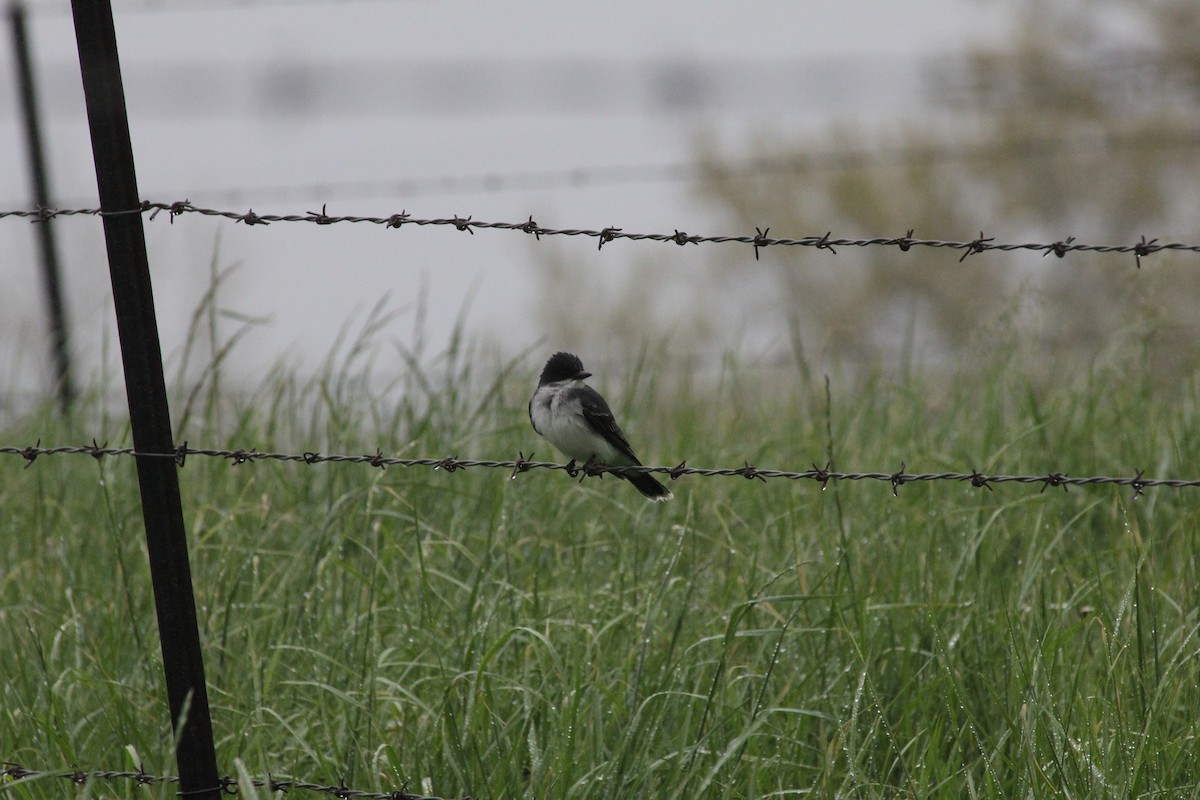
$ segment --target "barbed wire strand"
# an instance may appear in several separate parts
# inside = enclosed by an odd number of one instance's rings
[[[1200,131],[1187,128],[1145,135],[1140,132],[1109,132],[1051,137],[1035,137],[1000,143],[978,143],[954,147],[943,144],[862,149],[844,149],[753,157],[742,160],[697,162],[689,161],[598,165],[538,170],[439,175],[423,177],[317,181],[287,184],[264,184],[239,188],[215,187],[192,192],[212,203],[235,206],[255,198],[259,200],[320,202],[329,196],[414,198],[461,193],[488,193],[599,188],[611,186],[698,182],[710,176],[724,182],[746,182],[785,174],[803,175],[877,168],[905,167],[979,161],[1043,158],[1052,155],[1097,155],[1124,150],[1196,148],[1200,145]],[[81,206],[94,200],[85,196],[59,199],[64,206]],[[0,207],[15,207],[23,201],[8,197],[0,201]]]
[[[178,776],[159,776],[140,770],[134,771],[80,770],[49,771],[28,769],[18,764],[5,762],[0,770],[0,778],[9,778],[17,782],[36,779],[55,778],[66,779],[82,787],[92,781],[124,779],[134,781],[139,785],[173,784],[179,782]],[[297,780],[288,780],[269,777],[265,779],[254,778],[249,781],[255,788],[265,788],[275,792],[285,793],[294,789],[333,795],[341,800],[442,800],[437,797],[410,793],[404,788],[389,792],[376,792],[354,789],[343,785],[335,786]],[[227,794],[235,794],[240,782],[234,778],[226,776],[220,778],[217,789]]]
[[[591,463],[533,461],[533,452],[527,457],[521,452],[515,460],[460,459],[456,456],[437,458],[402,458],[385,456],[380,448],[374,454],[354,455],[325,455],[312,451],[300,453],[263,452],[256,449],[226,449],[192,448],[185,441],[171,453],[149,453],[93,443],[89,445],[42,447],[39,440],[33,447],[0,446],[0,454],[21,456],[29,468],[38,457],[66,454],[86,454],[99,461],[106,456],[130,456],[144,458],[169,458],[182,468],[188,457],[195,456],[228,460],[235,465],[266,461],[292,462],[313,465],[327,463],[347,463],[364,464],[381,469],[391,466],[426,467],[451,473],[470,468],[511,470],[510,480],[530,470],[562,470],[572,477],[613,475],[660,474],[676,480],[684,476],[715,477],[738,477],[766,482],[770,479],[813,480],[824,488],[833,481],[877,481],[890,483],[895,496],[903,484],[919,482],[964,482],[991,491],[993,484],[1011,483],[1040,486],[1043,492],[1048,488],[1099,485],[1127,486],[1133,488],[1135,500],[1148,488],[1200,488],[1200,479],[1175,479],[1147,478],[1140,469],[1132,476],[1095,476],[1073,477],[1060,471],[1043,474],[986,474],[978,471],[921,473],[907,471],[905,462],[893,472],[842,472],[813,465],[811,469],[795,471],[762,468],[746,463],[742,467],[722,468],[689,467],[685,461],[673,467],[663,466],[616,467]]]
[[[0,210],[0,218],[28,218],[37,223],[64,216],[111,216],[149,213],[151,221],[161,212],[167,212],[172,223],[176,217],[191,214],[223,218],[248,225],[264,225],[281,222],[327,225],[343,223],[366,223],[398,229],[405,226],[450,226],[473,235],[476,230],[495,229],[517,231],[536,236],[581,236],[598,239],[598,247],[619,239],[638,241],[644,240],[678,244],[739,243],[753,246],[756,260],[761,248],[776,246],[812,247],[837,254],[836,247],[897,247],[903,252],[915,247],[946,248],[964,251],[960,262],[972,255],[990,251],[1031,251],[1063,258],[1067,253],[1082,252],[1133,254],[1140,270],[1142,257],[1162,251],[1180,251],[1200,253],[1200,244],[1141,239],[1133,244],[1106,245],[1078,242],[1073,236],[1051,243],[1000,243],[981,232],[977,239],[961,241],[915,238],[912,228],[901,237],[835,238],[830,231],[823,235],[794,238],[768,237],[769,228],[757,229],[755,235],[694,235],[677,229],[672,233],[633,233],[614,226],[597,229],[542,227],[530,217],[525,222],[489,222],[458,216],[447,218],[415,218],[405,211],[387,216],[328,215],[324,205],[321,211],[301,214],[257,214],[251,209],[246,212],[198,207],[184,200],[169,203],[145,201],[137,208],[118,211],[103,211],[97,208]]]
[[[114,4],[114,13],[142,13],[193,12],[220,9],[230,9],[249,10],[282,6],[306,5],[310,6],[321,5],[326,6],[349,5],[354,3],[365,4],[362,0],[203,0],[203,2],[172,2],[168,0],[126,0]],[[31,13],[49,16],[66,15],[71,13],[70,0],[39,0],[28,3]]]

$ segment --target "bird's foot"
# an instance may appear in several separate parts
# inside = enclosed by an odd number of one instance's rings
[[[595,460],[595,456],[593,453],[581,468],[585,477],[593,477],[598,476],[602,479],[605,473],[604,469],[607,465],[601,463]]]

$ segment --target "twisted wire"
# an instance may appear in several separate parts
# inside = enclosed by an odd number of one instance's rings
[[[142,786],[179,783],[179,777],[154,775],[141,770],[134,771],[86,770],[52,771],[29,769],[17,764],[6,763],[0,771],[0,778],[8,778],[16,782],[48,778],[59,778],[68,780],[80,786],[99,780],[131,780]],[[436,797],[410,793],[404,788],[388,792],[378,792],[355,789],[342,785],[328,785],[298,780],[283,780],[270,777],[266,779],[253,778],[248,782],[255,787],[281,793],[294,789],[333,795],[341,800],[442,800]],[[240,781],[228,776],[219,778],[216,789],[226,794],[235,794]],[[200,790],[206,794],[210,789]]]
[[[775,246],[816,248],[836,254],[836,247],[894,247],[906,252],[914,247],[943,248],[963,251],[961,261],[974,254],[992,251],[1030,251],[1061,258],[1077,252],[1133,254],[1139,269],[1143,257],[1162,251],[1200,252],[1200,244],[1181,242],[1162,242],[1142,236],[1139,242],[1120,244],[1097,244],[1077,241],[1073,236],[1054,242],[999,242],[983,233],[973,240],[948,240],[916,238],[912,229],[898,237],[842,238],[827,232],[823,235],[794,238],[769,237],[769,228],[757,229],[754,235],[696,235],[676,229],[673,233],[636,233],[612,226],[596,229],[543,227],[530,218],[521,222],[501,222],[476,220],[472,217],[416,218],[404,211],[386,216],[329,215],[323,205],[321,212],[308,211],[302,214],[258,214],[251,209],[246,212],[198,207],[185,200],[168,203],[145,201],[137,208],[107,212],[96,208],[55,209],[43,207],[17,210],[0,210],[0,218],[28,218],[35,222],[43,222],[59,217],[80,216],[112,216],[148,213],[151,220],[166,211],[172,223],[176,217],[191,214],[222,218],[251,226],[278,223],[308,223],[320,225],[347,223],[366,223],[398,229],[405,226],[449,226],[472,235],[478,230],[496,229],[523,232],[539,239],[543,236],[580,236],[597,239],[599,248],[615,240],[648,241],[686,245],[735,243],[753,246],[756,260],[762,248]]]
[[[904,463],[895,471],[845,472],[815,465],[804,471],[762,468],[746,463],[740,467],[706,468],[688,466],[686,461],[674,466],[616,467],[592,463],[535,461],[521,452],[516,460],[461,459],[456,456],[411,458],[388,457],[378,448],[375,453],[355,455],[340,454],[265,452],[253,448],[223,449],[189,447],[186,442],[170,453],[151,453],[93,443],[89,445],[42,447],[39,442],[34,447],[0,446],[0,454],[21,456],[29,468],[38,457],[66,454],[88,455],[98,460],[108,456],[173,459],[180,468],[192,456],[227,460],[236,465],[267,461],[289,462],[310,465],[329,463],[363,464],[382,469],[391,466],[410,468],[424,467],[451,473],[470,468],[510,470],[510,478],[531,470],[562,470],[572,477],[583,476],[658,474],[676,480],[684,476],[713,477],[736,477],[765,481],[769,479],[812,480],[824,486],[835,481],[875,481],[889,483],[895,495],[903,484],[919,482],[958,482],[990,490],[994,484],[1012,483],[1050,488],[1077,486],[1110,485],[1132,487],[1135,497],[1141,496],[1145,489],[1157,487],[1179,489],[1200,487],[1200,479],[1147,478],[1141,469],[1131,476],[1073,476],[1055,471],[1043,474],[986,474],[978,471],[908,472]]]

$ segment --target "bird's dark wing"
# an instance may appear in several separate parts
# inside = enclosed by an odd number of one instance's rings
[[[586,386],[572,391],[579,399],[584,417],[592,428],[614,447],[620,451],[632,461],[631,466],[640,464],[625,435],[617,424],[609,406],[601,395],[590,387]]]

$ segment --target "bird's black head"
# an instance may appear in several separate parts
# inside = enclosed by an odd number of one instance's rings
[[[585,371],[581,360],[575,355],[564,352],[556,352],[547,362],[540,376],[539,385],[574,379],[586,379],[591,373]]]

